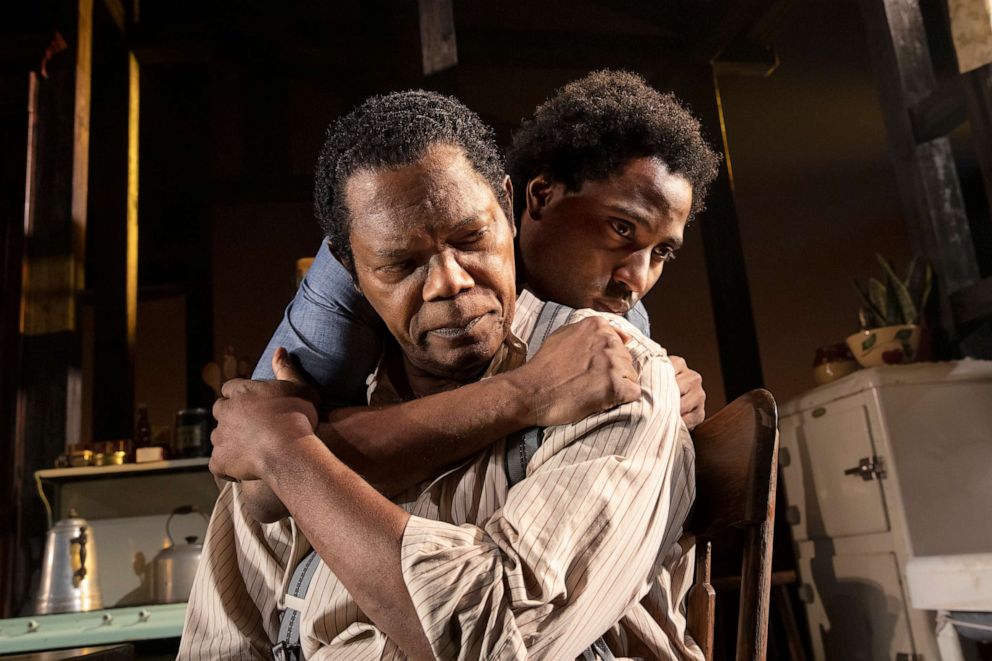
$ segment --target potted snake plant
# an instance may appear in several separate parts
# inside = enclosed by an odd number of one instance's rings
[[[862,303],[859,315],[862,330],[848,337],[847,343],[856,360],[865,368],[888,364],[911,363],[918,359],[921,338],[923,313],[932,287],[932,269],[926,258],[914,257],[910,262],[902,278],[897,275],[891,263],[881,255],[876,255],[884,275],[884,282],[872,277],[865,284],[855,280],[854,284]]]

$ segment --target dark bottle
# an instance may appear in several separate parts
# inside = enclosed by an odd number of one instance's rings
[[[176,451],[180,456],[188,458],[209,456],[211,452],[210,435],[215,424],[209,410],[204,408],[181,409],[176,415],[175,434],[175,445]]]
[[[152,436],[147,407],[145,404],[139,404],[137,414],[133,441],[135,448],[140,448],[152,446]]]

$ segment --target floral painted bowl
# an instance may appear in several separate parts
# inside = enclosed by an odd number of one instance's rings
[[[896,325],[865,330],[847,337],[847,344],[856,360],[864,367],[872,367],[884,365],[911,363],[917,359],[921,337],[921,328],[916,325]]]

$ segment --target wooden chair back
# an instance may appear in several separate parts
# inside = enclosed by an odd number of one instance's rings
[[[696,457],[696,498],[687,529],[697,536],[696,581],[689,595],[687,611],[689,632],[701,647],[708,661],[712,660],[715,593],[710,582],[711,538],[730,527],[745,528],[745,540],[741,577],[741,591],[736,650],[736,660],[764,660],[766,652],[778,452],[777,411],[775,399],[768,390],[758,389],[744,394],[701,423],[692,433]]]

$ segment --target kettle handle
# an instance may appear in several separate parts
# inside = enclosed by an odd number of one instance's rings
[[[199,514],[209,526],[209,519],[199,508],[194,505],[183,505],[175,508],[169,516],[166,523],[166,532],[171,546],[175,546],[174,538],[171,533],[170,526],[173,517],[177,515],[183,515],[195,513]]]
[[[78,554],[79,566],[74,568],[72,579],[73,587],[78,588],[87,575],[86,561],[87,555],[86,547],[87,541],[87,526],[80,526],[78,535],[69,540],[70,548],[74,545],[79,545]]]

